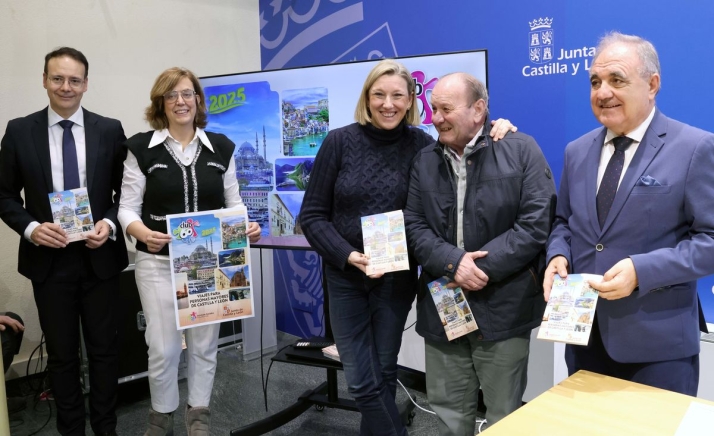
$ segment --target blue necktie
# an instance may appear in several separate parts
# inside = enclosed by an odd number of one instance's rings
[[[625,151],[631,144],[633,140],[624,136],[620,136],[612,139],[615,151],[608,163],[597,194],[597,211],[600,228],[602,229],[615,197],[624,165],[625,157]]]
[[[78,164],[75,141],[71,130],[74,123],[68,120],[63,120],[58,123],[64,129],[62,142],[63,158],[64,190],[76,189],[80,187]]]

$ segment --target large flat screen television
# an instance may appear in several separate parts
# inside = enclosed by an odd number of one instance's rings
[[[248,207],[250,220],[258,222],[262,226],[263,237],[259,245],[277,247],[307,247],[297,217],[315,157],[328,131],[354,122],[355,107],[365,79],[378,60],[371,60],[318,66],[204,77],[200,79],[205,92],[209,115],[207,130],[225,134],[236,144],[234,155],[242,199]],[[416,85],[416,96],[422,120],[422,128],[436,137],[431,121],[430,97],[431,90],[441,76],[451,72],[463,71],[472,74],[487,84],[487,52],[483,50],[398,58],[411,72]]]

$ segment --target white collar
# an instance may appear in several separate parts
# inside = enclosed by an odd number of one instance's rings
[[[84,127],[84,119],[83,110],[81,105],[76,112],[66,119],[73,122],[73,123]],[[61,121],[65,119],[54,111],[49,105],[48,108],[48,126],[53,126]]]
[[[151,148],[155,146],[163,143],[169,137],[177,142],[169,133],[168,129],[162,129],[160,130],[155,130],[149,143],[148,148]],[[204,146],[212,152],[214,152],[212,145],[206,134],[204,130],[200,128],[196,128],[196,132],[194,138],[190,141],[193,142],[198,138]]]
[[[625,136],[637,142],[637,143],[641,143],[644,136],[654,116],[656,109],[654,106],[647,118],[636,128],[632,131],[626,134]],[[614,138],[620,136],[608,128],[604,144],[606,144]]]

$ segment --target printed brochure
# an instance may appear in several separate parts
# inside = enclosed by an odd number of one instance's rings
[[[403,214],[400,210],[362,217],[361,219],[364,247],[364,253],[370,257],[370,263],[366,269],[366,274],[385,273],[409,269],[409,263]]]
[[[88,194],[86,188],[79,188],[70,190],[51,193],[49,195],[49,199],[54,223],[59,225],[66,232],[69,243],[87,239],[86,232],[94,232],[94,222],[89,202]]]
[[[577,345],[587,345],[593,324],[598,297],[598,292],[588,284],[589,280],[602,281],[602,275],[584,274],[570,274],[564,279],[556,274],[537,338]]]
[[[172,267],[172,288],[175,293],[175,306],[177,329],[183,329],[208,324],[240,319],[254,316],[254,307],[249,243],[246,232],[248,222],[247,209],[244,205],[233,208],[183,214],[167,215],[167,231],[173,237],[169,245],[170,260]]]
[[[479,329],[464,294],[463,290],[459,287],[450,289],[445,286],[451,281],[445,277],[432,281],[427,285],[435,304],[449,341]]]

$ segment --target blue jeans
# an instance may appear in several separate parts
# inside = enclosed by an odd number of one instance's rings
[[[411,271],[389,273],[378,279],[371,279],[355,268],[350,266],[344,272],[326,263],[325,267],[328,290],[331,327],[344,369],[349,391],[355,400],[362,415],[359,435],[404,436],[408,434],[401,420],[395,401],[397,378],[397,361],[406,320],[415,296],[416,274]]]

